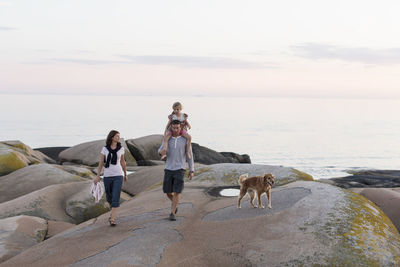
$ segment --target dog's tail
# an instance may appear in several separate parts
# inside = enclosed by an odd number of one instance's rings
[[[241,187],[242,185],[245,179],[246,180],[248,178],[248,174],[246,173],[247,174],[240,175],[239,180],[238,178],[238,183],[239,183]]]

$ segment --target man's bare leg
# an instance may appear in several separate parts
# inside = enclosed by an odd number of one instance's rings
[[[167,197],[169,198],[172,203],[173,200],[173,193],[166,193]]]
[[[176,213],[176,211],[180,198],[180,193],[174,193],[172,201],[171,209],[171,213],[174,214]]]
[[[171,213],[174,214],[176,213],[178,204],[179,204],[180,197],[180,193],[166,193],[168,198],[170,199],[171,203]]]

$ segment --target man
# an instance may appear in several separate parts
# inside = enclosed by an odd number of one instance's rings
[[[171,129],[172,133],[171,137],[168,141],[167,156],[165,168],[164,172],[163,191],[171,201],[171,212],[168,218],[172,221],[176,221],[175,215],[178,210],[177,208],[184,185],[184,177],[186,166],[187,161],[189,165],[189,179],[192,180],[194,173],[194,163],[192,153],[192,151],[190,151],[191,158],[187,158],[186,147],[186,139],[181,136],[181,123],[178,119],[171,122]],[[160,154],[161,148],[162,150],[164,144],[162,144],[158,151]]]

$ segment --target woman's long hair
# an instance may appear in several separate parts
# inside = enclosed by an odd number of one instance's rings
[[[119,134],[119,132],[115,130],[111,130],[108,135],[106,140],[106,144],[107,146],[111,146],[112,141],[113,137],[117,134]]]

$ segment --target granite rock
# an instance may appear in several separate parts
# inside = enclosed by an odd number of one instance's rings
[[[337,187],[322,183],[310,181],[298,181],[272,189],[272,209],[252,209],[246,198],[241,209],[236,209],[236,197],[218,197],[207,194],[209,186],[196,184],[194,181],[186,183],[176,221],[172,222],[168,220],[170,202],[162,192],[160,187],[154,188],[122,204],[119,210],[116,227],[108,226],[106,214],[69,229],[33,247],[3,263],[2,267],[27,265],[34,266],[201,266],[373,266],[398,266],[400,262],[400,235],[385,214],[371,202],[359,195]]]
[[[69,162],[74,163],[80,165],[94,166],[98,166],[98,163],[100,159],[100,153],[102,149],[105,145],[105,140],[96,140],[98,141],[93,141],[79,144],[62,151],[59,155],[59,158],[62,165],[65,162]],[[124,140],[121,138],[120,142],[125,149],[125,159],[128,166],[136,166],[137,164],[135,159],[130,152]]]

